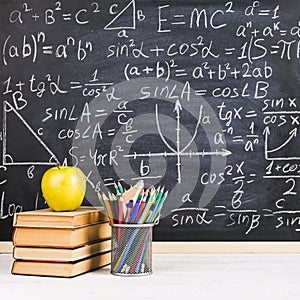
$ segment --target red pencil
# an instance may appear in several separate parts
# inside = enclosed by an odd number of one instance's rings
[[[123,214],[124,206],[124,202],[121,196],[120,199],[119,204],[118,219],[118,224],[122,224],[123,222]],[[121,227],[118,227],[118,243],[119,243],[121,235]]]
[[[137,254],[132,265],[130,269],[130,273],[134,273],[135,271],[136,266],[142,253],[142,251],[144,247],[145,241],[146,243],[146,239],[148,235],[147,233],[145,234],[139,249]]]
[[[138,221],[143,210],[145,205],[145,201],[142,201],[140,204],[140,205],[136,218],[135,217],[135,222],[137,222],[137,219]]]

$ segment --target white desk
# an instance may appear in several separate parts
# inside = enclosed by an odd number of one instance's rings
[[[129,278],[111,275],[108,267],[70,279],[12,275],[10,273],[13,258],[8,254],[0,254],[0,298],[13,300],[22,299],[56,300],[61,299],[67,300],[80,299],[88,300],[93,299],[101,300],[106,299],[138,300],[157,299],[167,300],[181,299],[185,300],[190,299],[204,300],[213,299],[250,299],[254,300],[261,299],[267,300],[282,299],[287,300],[300,299],[300,255],[294,254],[281,254],[277,255],[259,254],[171,254],[153,254],[153,275]]]

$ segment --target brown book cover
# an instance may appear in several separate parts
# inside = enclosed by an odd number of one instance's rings
[[[16,227],[14,230],[12,240],[14,246],[24,246],[43,247],[66,248],[73,248],[93,242],[111,237],[111,229],[108,221],[102,223],[94,224],[87,226],[71,228],[54,228],[40,227],[42,228],[34,227]]]
[[[76,261],[95,255],[99,253],[107,252],[111,250],[111,239],[103,240],[91,243],[78,247],[72,249],[68,248],[60,248],[38,247],[28,247],[18,246],[14,247],[13,252],[13,258],[21,260],[56,261],[67,262]]]
[[[53,262],[43,261],[36,261],[16,260],[14,261],[11,272],[12,274],[25,275],[47,276],[62,277],[73,277],[105,266],[110,264],[111,260],[111,255],[110,251],[105,253],[101,253],[97,255],[81,260],[74,262],[59,262],[51,261]]]
[[[75,211],[55,212],[49,208],[45,209],[35,210],[16,213],[14,216],[14,220],[13,225],[16,227],[48,227],[52,228],[67,227],[71,228],[76,227],[108,221],[108,219],[102,207],[82,206]]]

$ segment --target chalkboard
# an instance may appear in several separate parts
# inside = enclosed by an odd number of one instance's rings
[[[299,136],[300,112],[300,36],[299,1],[285,0],[185,1],[116,0],[98,1],[2,0],[0,4],[1,90],[1,113],[2,117],[0,183],[0,229],[2,242],[11,240],[13,214],[16,212],[46,207],[40,188],[41,177],[46,170],[58,163],[64,165],[76,165],[84,171],[88,184],[84,205],[99,205],[95,192],[112,190],[114,181],[120,181],[126,188],[143,178],[146,186],[164,186],[169,195],[154,231],[154,241],[300,241],[300,147]]]

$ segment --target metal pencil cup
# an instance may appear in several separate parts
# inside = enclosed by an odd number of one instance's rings
[[[111,263],[111,273],[115,275],[126,276],[138,276],[152,274],[152,232],[153,224],[111,224],[112,228],[112,240]]]

